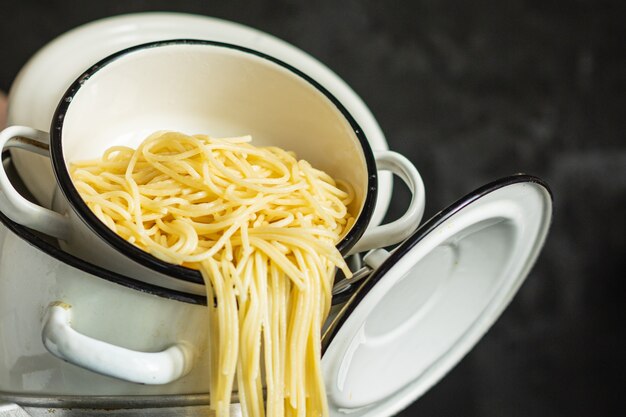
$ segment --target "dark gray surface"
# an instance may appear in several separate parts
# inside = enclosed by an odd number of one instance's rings
[[[553,187],[555,215],[552,231],[540,260],[512,304],[483,340],[446,378],[401,415],[509,417],[548,416],[619,416],[626,408],[619,397],[626,383],[625,338],[626,129],[626,28],[622,1],[513,1],[509,2],[397,1],[346,2],[324,1],[243,2],[233,1],[152,1],[92,2],[58,1],[0,1],[0,88],[7,89],[20,67],[34,52],[53,37],[77,25],[112,14],[150,10],[184,11],[214,16],[243,23],[273,34],[311,53],[343,77],[369,105],[386,134],[391,148],[407,155],[419,168],[428,190],[427,217],[483,183],[519,171],[542,177]],[[390,215],[400,213],[407,203],[406,192],[396,191]]]

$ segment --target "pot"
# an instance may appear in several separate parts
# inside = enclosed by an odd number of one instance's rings
[[[58,188],[54,200],[56,212],[26,201],[13,188],[4,173],[0,171],[0,209],[12,220],[54,237],[61,239],[63,248],[79,257],[116,272],[133,276],[157,285],[198,294],[202,293],[202,279],[198,271],[164,262],[130,244],[110,230],[91,212],[74,187],[68,172],[69,162],[97,157],[111,145],[135,146],[151,132],[162,129],[209,133],[215,136],[251,134],[257,145],[272,145],[295,151],[299,157],[354,186],[357,195],[351,209],[356,218],[355,224],[338,245],[338,249],[345,255],[399,243],[413,232],[420,222],[424,207],[424,187],[418,172],[408,160],[395,152],[385,151],[373,152],[360,127],[339,101],[313,79],[290,65],[262,53],[232,44],[195,40],[170,40],[136,46],[109,56],[82,74],[70,87],[59,103],[48,134],[26,127],[12,126],[0,133],[0,147],[15,147],[45,154],[48,141]],[[412,194],[412,200],[405,214],[393,222],[366,230],[375,210],[379,170],[390,170],[404,180]]]
[[[3,354],[0,361],[0,392],[27,394],[67,394],[116,395],[125,393],[132,395],[179,393],[199,393],[208,390],[204,375],[208,362],[198,353],[198,359],[193,358],[196,369],[169,385],[159,386],[138,384],[103,376],[60,360],[49,353],[48,348],[54,350],[76,334],[62,333],[70,328],[68,322],[57,322],[56,318],[67,319],[71,313],[71,327],[74,331],[137,351],[154,352],[189,343],[195,345],[194,351],[199,353],[207,342],[205,333],[197,330],[206,322],[205,298],[165,289],[125,276],[111,272],[66,253],[54,241],[12,221],[0,213],[0,337],[3,342]],[[165,358],[164,362],[174,362],[176,357]],[[19,185],[19,180],[11,174],[12,181]],[[133,368],[127,362],[121,370]],[[178,376],[191,369],[185,366]],[[4,166],[11,173],[6,159]],[[179,352],[185,352],[186,347],[182,347]],[[90,366],[83,361],[82,366]]]

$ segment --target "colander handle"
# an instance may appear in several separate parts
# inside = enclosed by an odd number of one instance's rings
[[[15,222],[56,238],[65,239],[70,229],[69,224],[69,219],[61,214],[38,205],[27,200],[13,186],[4,168],[0,166],[0,210],[8,217]],[[24,126],[11,126],[0,132],[0,153],[9,148],[19,148],[45,156],[49,155],[48,147],[49,137],[48,133]]]
[[[177,343],[160,352],[139,352],[92,338],[78,332],[71,327],[72,311],[68,304],[58,301],[51,304],[48,308],[44,323],[42,334],[42,341],[47,350],[53,355],[72,364],[94,372],[130,382],[152,385],[168,384],[187,374],[192,368],[195,357],[193,346],[185,342]]]
[[[378,170],[384,170],[389,171],[401,178],[409,189],[412,195],[411,201],[407,210],[400,218],[389,223],[367,229],[361,238],[350,251],[349,254],[367,251],[392,245],[405,240],[417,229],[423,216],[425,204],[425,189],[421,176],[413,164],[405,157],[397,152],[389,151],[378,151],[374,153]]]

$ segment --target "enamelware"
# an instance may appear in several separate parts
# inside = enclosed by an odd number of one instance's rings
[[[153,281],[110,271],[63,251],[55,240],[32,231],[0,214],[0,337],[3,347],[0,359],[0,414],[89,416],[99,413],[115,416],[140,415],[210,415],[207,377],[205,305],[201,283],[164,276]],[[394,415],[422,395],[460,361],[502,313],[528,275],[546,239],[552,214],[551,194],[546,184],[534,176],[514,175],[483,186],[437,214],[414,232],[407,231],[394,251],[375,248],[362,260],[371,273],[357,282],[344,284],[324,329],[322,366],[332,416],[379,417]],[[356,152],[365,161],[388,148],[381,130],[363,103],[341,79],[305,53],[267,34],[236,24],[205,17],[164,13],[112,17],[77,28],[49,44],[30,60],[13,84],[10,96],[9,123],[28,127],[14,128],[9,145],[28,150],[10,149],[23,179],[41,205],[50,209],[56,192],[56,209],[64,205],[65,196],[59,193],[48,157],[48,134],[55,109],[70,84],[97,61],[120,50],[143,43],[183,37],[226,42],[266,54],[308,74],[345,107],[369,145]],[[388,206],[391,193],[391,175],[382,171],[378,177],[377,202],[365,230],[375,230]],[[411,166],[378,158],[378,163],[405,167],[396,172],[415,189]],[[232,416],[241,415],[237,394],[233,394]],[[62,228],[53,220],[45,229],[63,234]],[[65,164],[65,149],[58,149],[58,166]],[[90,237],[84,242],[98,242],[97,233],[87,229]],[[20,180],[10,173],[6,183],[19,185]],[[16,216],[37,217],[28,208]],[[361,135],[348,123],[359,144],[363,144]],[[22,204],[21,197],[9,193],[15,201],[3,204]]]
[[[41,154],[48,145],[58,189],[53,199],[54,211],[25,200],[13,188],[6,174],[0,170],[0,210],[14,221],[59,239],[63,248],[80,257],[110,270],[142,279],[157,285],[198,294],[203,293],[202,279],[198,271],[164,262],[130,244],[110,230],[91,212],[77,192],[68,173],[70,162],[96,158],[112,145],[136,146],[153,131],[168,130],[224,136],[252,135],[255,144],[277,146],[289,150],[336,178],[349,182],[355,188],[355,199],[350,208],[357,221],[336,246],[345,255],[391,245],[402,241],[419,225],[424,209],[424,186],[417,170],[404,156],[391,151],[372,151],[362,130],[344,106],[328,91],[309,76],[285,63],[263,53],[236,45],[210,41],[178,39],[140,45],[116,53],[95,64],[77,78],[60,100],[48,133],[21,126],[11,126],[0,133],[0,148],[20,148]],[[378,170],[388,170],[399,176],[407,185],[412,194],[412,200],[404,215],[395,221],[366,230],[376,207]]]

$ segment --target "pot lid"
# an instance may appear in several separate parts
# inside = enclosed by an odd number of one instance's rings
[[[544,243],[551,220],[552,202],[549,189],[540,179],[525,175],[514,175],[489,184],[471,193],[436,215],[391,253],[381,249],[370,252],[363,261],[374,269],[345,306],[336,323],[331,324],[325,336],[325,351],[322,362],[331,416],[371,416],[392,415],[407,406],[442,378],[478,341],[504,310],[528,274]]]

